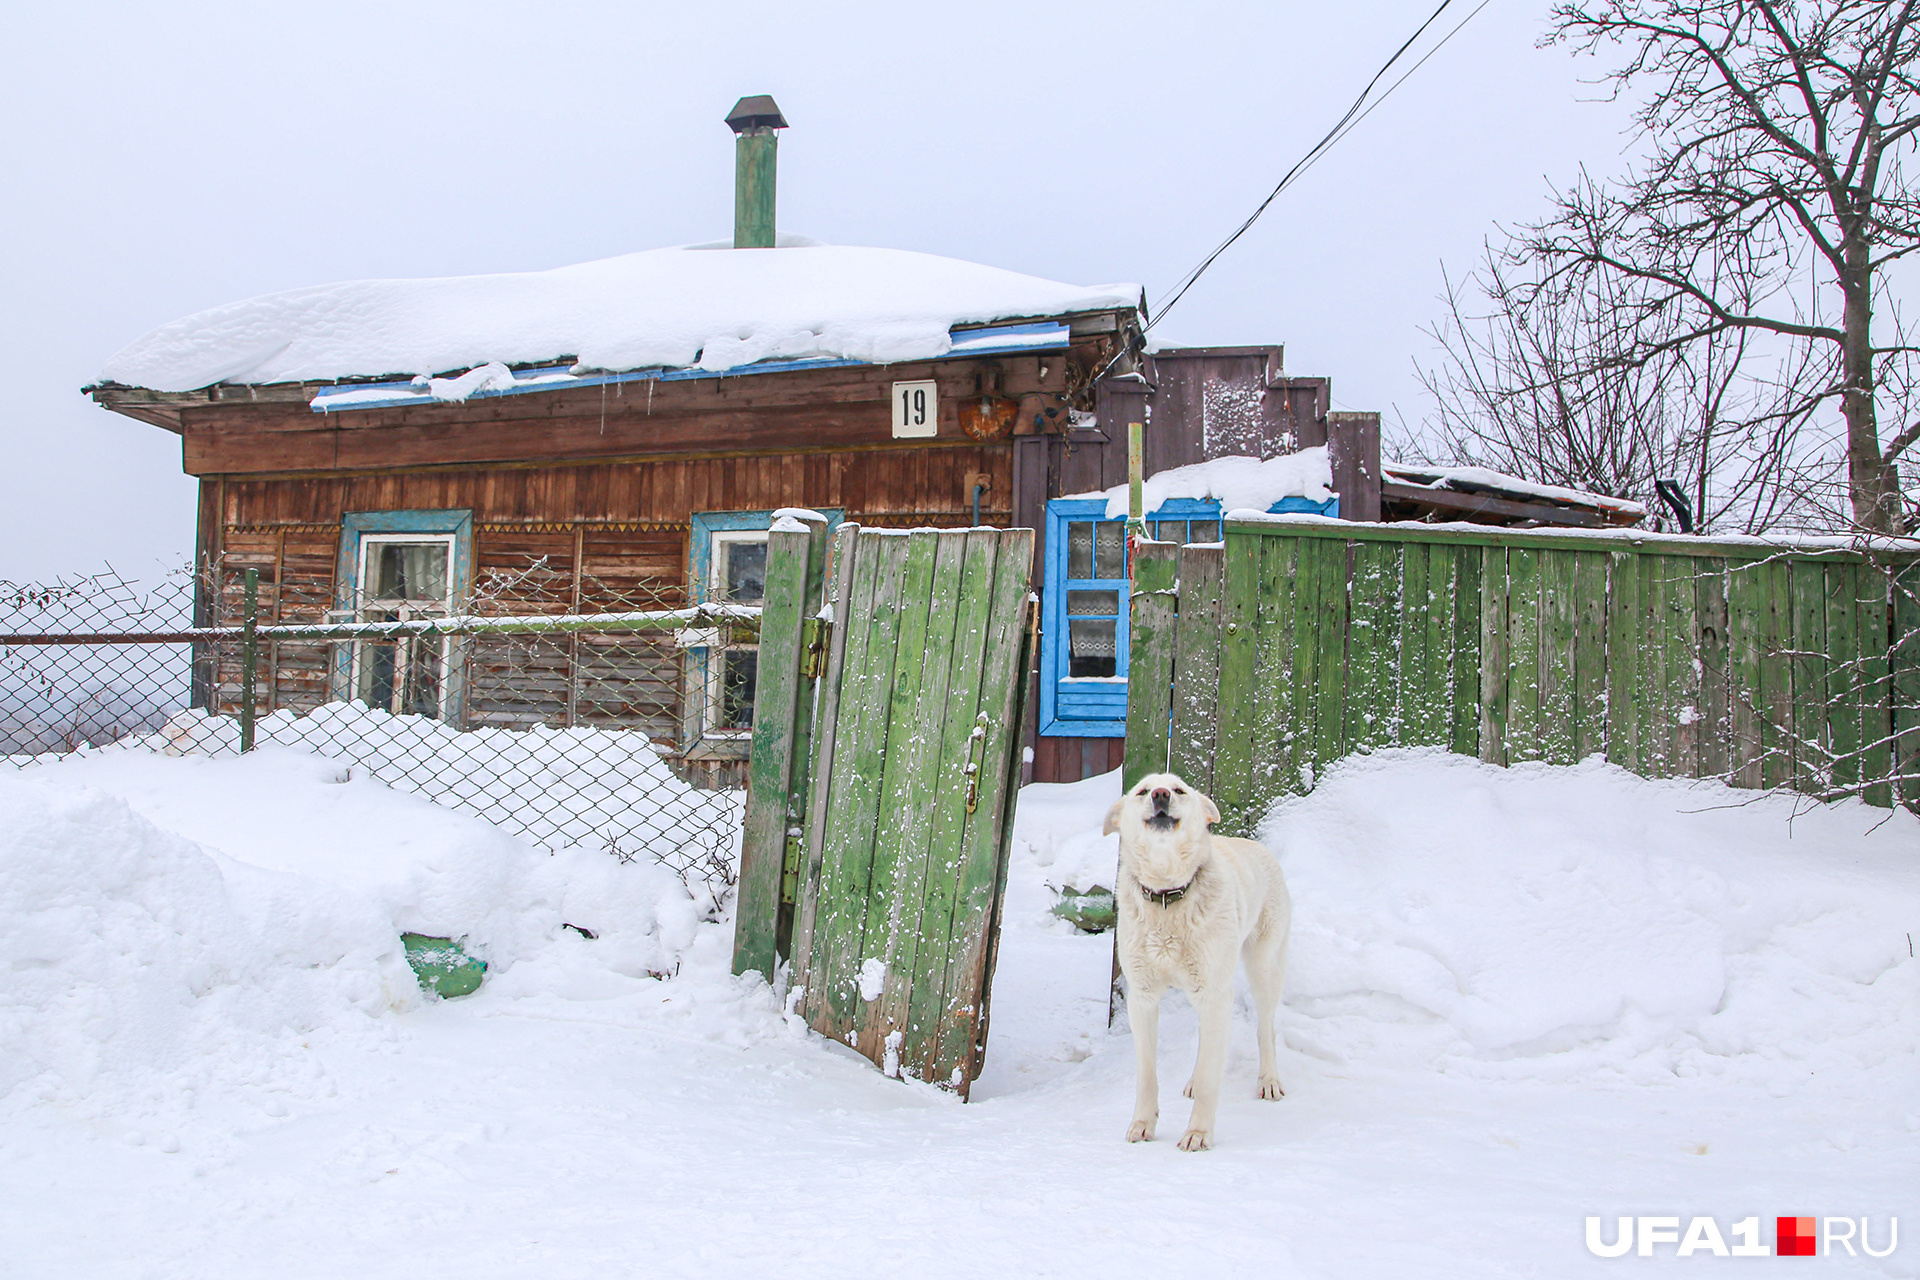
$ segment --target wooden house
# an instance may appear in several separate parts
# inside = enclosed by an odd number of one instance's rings
[[[774,130],[786,126],[770,99],[746,99],[731,116],[739,157],[734,244],[655,251],[548,273],[450,280],[353,282],[255,299],[174,321],[121,351],[87,392],[102,406],[180,435],[184,470],[200,479],[197,558],[219,572],[201,605],[201,622],[231,622],[237,571],[258,569],[264,621],[310,622],[468,611],[590,613],[755,598],[766,529],[775,510],[797,506],[876,526],[1026,525],[1040,530],[1048,646],[1033,714],[1034,779],[1071,780],[1118,765],[1126,665],[1125,569],[1118,524],[1087,495],[1124,482],[1126,423],[1144,422],[1149,473],[1225,456],[1271,457],[1327,446],[1330,499],[1295,504],[1375,520],[1388,500],[1399,514],[1466,516],[1453,490],[1382,480],[1377,415],[1330,413],[1327,381],[1285,375],[1279,346],[1143,351],[1144,312],[1137,286],[1072,287],[921,254],[825,247],[773,236]],[[270,710],[358,697],[469,726],[585,725],[645,732],[689,772],[729,781],[746,750],[751,696],[724,696],[699,635],[608,648],[576,636],[452,691],[435,673],[446,649],[356,658],[351,645],[276,645],[263,696]],[[1199,541],[1218,537],[1219,505],[1189,498],[1153,514],[1160,535]],[[1525,511],[1490,508],[1483,493],[1477,518],[1524,519]],[[752,651],[729,655],[751,684]]]

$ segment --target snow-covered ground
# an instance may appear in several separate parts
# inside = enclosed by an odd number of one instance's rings
[[[1794,817],[1789,799],[1637,779],[1599,764],[1498,770],[1438,753],[1390,753],[1346,762],[1268,822],[1297,901],[1279,1103],[1255,1101],[1250,1020],[1238,1026],[1214,1152],[1124,1143],[1133,1071],[1127,1033],[1105,1026],[1110,943],[1050,918],[1048,880],[1085,880],[1105,854],[1098,828],[1114,779],[1023,792],[986,1071],[970,1104],[884,1078],[862,1059],[793,1026],[765,985],[728,976],[729,923],[705,920],[676,875],[582,850],[550,853],[279,746],[240,760],[105,753],[0,775],[0,1275],[84,1277],[660,1275],[1543,1276],[1746,1267],[1746,1259],[1590,1256],[1584,1218],[1628,1214],[1760,1218],[1769,1244],[1776,1215],[1865,1216],[1878,1249],[1893,1215],[1920,1231],[1920,960],[1920,823],[1848,803]],[[449,1003],[421,999],[399,955],[399,930],[466,934],[493,966],[480,994]],[[1165,1113],[1176,1132],[1194,1025],[1177,1005],[1163,1031]],[[1889,1258],[1823,1258],[1805,1266],[1862,1275],[1920,1275],[1920,1242],[1905,1238]]]

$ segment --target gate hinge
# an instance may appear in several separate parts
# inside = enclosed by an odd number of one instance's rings
[[[819,618],[807,618],[803,624],[803,654],[800,672],[805,679],[818,679],[822,668],[822,661],[831,631],[831,623]]]
[[[797,906],[799,875],[804,853],[804,843],[799,832],[795,830],[788,833],[783,855],[780,897],[781,904]]]

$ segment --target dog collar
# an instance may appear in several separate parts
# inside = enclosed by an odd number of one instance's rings
[[[1163,907],[1169,906],[1183,897],[1197,880],[1199,874],[1197,870],[1195,876],[1183,885],[1161,890],[1148,889],[1144,884],[1139,885],[1143,896]]]

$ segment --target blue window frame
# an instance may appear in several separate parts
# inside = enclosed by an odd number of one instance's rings
[[[682,734],[687,751],[703,748],[722,754],[739,754],[750,734],[757,675],[757,644],[723,644],[715,633],[688,630],[679,637],[687,655],[688,696]],[[689,570],[693,603],[727,602],[758,605],[763,598],[765,565],[764,551],[773,511],[694,512],[691,519]],[[821,509],[830,529],[843,522],[844,509]]]
[[[1125,558],[1125,520],[1107,517],[1105,498],[1051,500],[1047,507],[1046,556],[1041,655],[1039,732],[1046,736],[1122,737],[1126,732],[1130,578]],[[1157,540],[1184,544],[1217,542],[1222,536],[1220,505],[1211,499],[1171,499],[1146,517],[1147,533]],[[1274,504],[1271,510],[1338,515],[1337,497],[1323,504],[1291,497]]]
[[[345,513],[336,568],[336,619],[350,621],[391,621],[457,613],[464,607],[471,580],[473,519],[470,509],[443,509]],[[465,713],[459,639],[419,637],[401,641],[367,641],[332,646],[333,694],[397,714],[421,715],[459,726]]]

